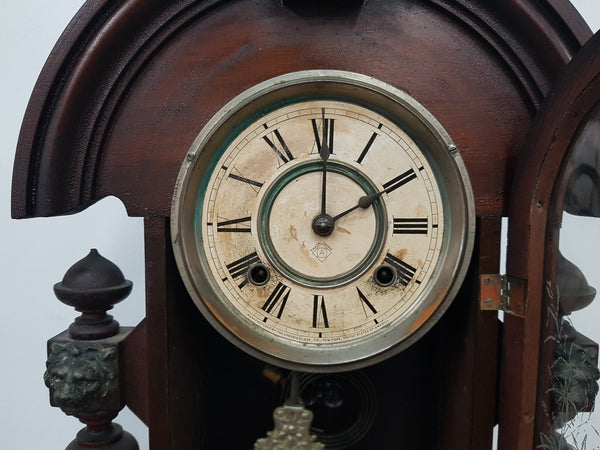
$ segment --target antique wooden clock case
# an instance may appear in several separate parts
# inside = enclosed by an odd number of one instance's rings
[[[537,367],[506,370],[506,365],[529,354],[532,344],[523,318],[510,319],[504,335],[495,312],[482,311],[479,300],[479,274],[498,273],[501,218],[516,210],[515,227],[526,230],[530,198],[520,198],[520,177],[528,177],[530,147],[523,147],[528,130],[550,87],[592,33],[567,1],[477,2],[454,0],[279,1],[222,0],[154,2],[146,0],[88,1],[66,29],[41,73],[25,116],[17,150],[13,182],[13,217],[20,218],[76,213],[109,194],[122,200],[131,216],[145,217],[146,315],[126,343],[131,360],[122,380],[127,405],[149,426],[152,449],[246,448],[272,428],[272,411],[286,399],[286,384],[272,379],[287,376],[287,370],[271,366],[233,346],[210,326],[192,302],[175,263],[170,225],[171,206],[178,173],[199,130],[233,97],[270,78],[305,70],[347,71],[375,78],[405,92],[426,108],[447,131],[463,159],[473,191],[476,219],[473,257],[459,292],[441,319],[415,343],[395,356],[360,370],[301,376],[301,397],[315,412],[314,430],[329,448],[491,449],[492,429],[499,417],[502,449],[530,449],[534,438],[529,379],[537,380]],[[497,401],[501,376],[504,402]],[[528,279],[528,270],[516,275]]]

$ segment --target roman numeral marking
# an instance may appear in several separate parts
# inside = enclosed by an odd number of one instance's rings
[[[263,183],[250,179],[242,175],[241,172],[234,167],[228,177],[233,179],[244,183],[250,186],[250,187],[257,195]],[[221,167],[225,170],[227,170],[226,166]],[[234,170],[238,173],[233,173]]]
[[[313,314],[312,327],[315,328],[323,327],[325,328],[329,328],[329,325],[326,308],[323,295],[314,295],[313,306]]]
[[[271,139],[266,135],[262,138],[283,162],[284,164],[289,162],[294,159],[293,155],[285,142],[278,129],[275,129],[271,134],[275,136],[275,139]],[[278,141],[279,147],[274,143],[274,140]],[[263,128],[268,129],[268,127],[265,123]]]
[[[363,160],[367,154],[376,138],[379,135],[375,132],[374,132],[367,143],[365,147],[362,151],[359,157],[356,162],[360,164],[361,164]],[[381,122],[378,127],[378,129],[379,129],[383,128]]]
[[[384,189],[386,193],[390,193],[409,182],[417,177],[413,169],[409,169],[409,170],[394,178],[383,185]]]
[[[334,153],[334,119],[325,119],[320,121],[322,122],[321,126],[326,128],[327,134],[327,140],[329,153],[332,154]],[[311,119],[317,149],[316,153],[320,153],[322,144],[321,137],[320,129],[317,123],[317,119]]]
[[[229,173],[229,177],[236,180],[249,184],[249,185],[258,187],[260,189],[263,185],[263,183],[258,182],[244,177],[242,176],[231,173],[230,175]]]
[[[276,317],[280,319],[284,310],[290,294],[291,288],[280,282],[278,284],[262,307],[265,312]],[[263,320],[263,322],[266,322],[267,318],[266,316]]]
[[[371,316],[369,315],[377,314],[377,310],[375,308],[366,297],[360,290],[357,286],[357,290],[359,298],[361,302],[362,307],[366,317]],[[374,318],[375,324],[379,322],[375,319]]]
[[[404,286],[408,285],[415,273],[417,269],[413,267],[391,254],[387,253],[386,257],[384,258],[384,262],[388,264],[394,268],[397,272],[398,282]]]
[[[237,287],[242,288],[249,282],[246,275],[250,266],[261,261],[260,260],[256,252],[254,252],[226,265],[226,267],[230,274],[233,279],[243,278],[241,282]],[[227,280],[225,278],[223,281]]]
[[[217,222],[217,232],[228,232],[247,233],[251,232],[250,224],[251,216],[242,218]]]
[[[428,218],[393,218],[393,234],[427,234],[428,228]]]

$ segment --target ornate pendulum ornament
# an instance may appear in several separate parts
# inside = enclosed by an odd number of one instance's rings
[[[285,405],[275,409],[273,416],[275,424],[274,430],[267,432],[267,437],[259,439],[254,446],[254,450],[271,450],[304,449],[316,450],[325,448],[324,444],[319,443],[315,441],[316,437],[310,434],[310,427],[313,417],[312,412],[300,406],[295,406]]]
[[[258,439],[254,446],[254,450],[293,450],[297,449],[316,450],[325,449],[325,445],[316,441],[316,437],[310,434],[310,428],[313,418],[313,413],[309,410],[303,407],[299,396],[298,377],[298,373],[293,372],[291,378],[291,391],[289,399],[284,406],[278,407],[274,410],[273,416],[275,427],[272,431],[267,432],[267,437]]]
[[[54,286],[55,293],[62,302],[75,308],[82,313],[67,330],[48,341],[48,352],[47,369],[44,375],[45,384],[49,388],[51,405],[61,408],[65,414],[74,416],[87,425],[77,434],[76,438],[66,449],[73,450],[92,448],[110,450],[138,450],[139,446],[133,437],[112,421],[125,405],[119,382],[120,374],[120,358],[122,344],[132,329],[120,326],[106,311],[129,295],[132,288],[131,281],[126,280],[118,267],[103,257],[95,250],[91,250],[88,256],[71,267],[60,282]]]

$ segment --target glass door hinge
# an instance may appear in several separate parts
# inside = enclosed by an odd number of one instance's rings
[[[512,276],[495,274],[483,274],[480,278],[480,306],[481,310],[489,310],[502,311],[508,314],[524,318],[526,307],[525,295],[526,281]]]

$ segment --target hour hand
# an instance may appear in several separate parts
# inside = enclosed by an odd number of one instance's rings
[[[365,209],[372,205],[382,194],[386,192],[384,189],[383,191],[370,195],[360,197],[357,204],[352,207],[333,217],[334,222],[353,211],[359,208]]]
[[[365,209],[372,205],[379,197],[385,193],[390,193],[401,187],[412,180],[416,179],[417,176],[412,168],[387,182],[383,184],[384,189],[374,194],[360,197],[357,204],[351,208],[333,217],[334,222],[338,219],[359,208]]]
[[[360,197],[357,204],[352,207],[333,217],[323,213],[319,215],[313,220],[312,227],[315,232],[316,233],[322,236],[327,236],[331,234],[335,226],[335,222],[342,217],[359,208],[365,209],[372,205],[386,190],[384,190],[375,194],[363,196]]]

